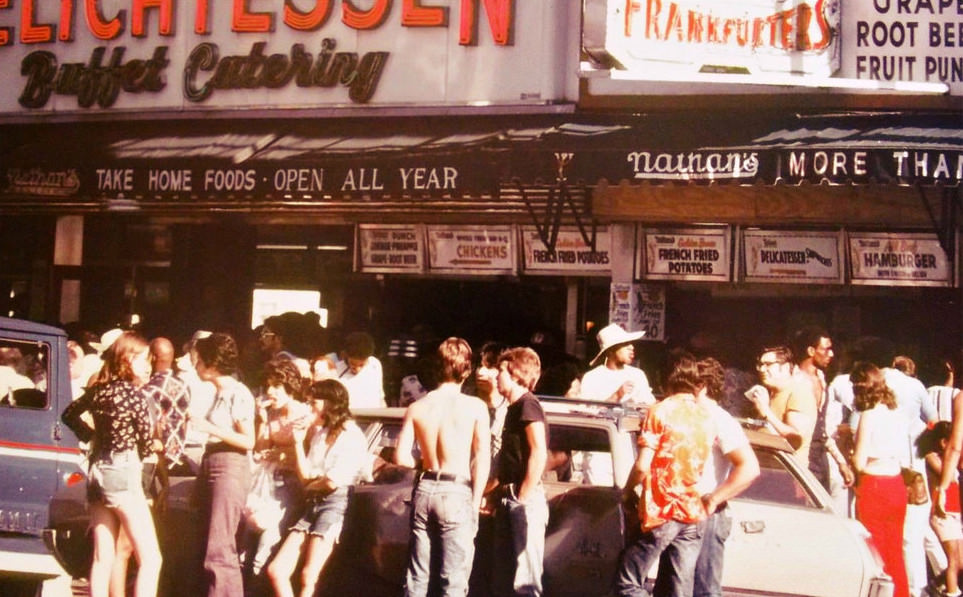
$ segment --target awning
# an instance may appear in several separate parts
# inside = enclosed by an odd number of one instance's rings
[[[454,117],[322,120],[232,120],[10,125],[0,128],[0,208],[52,206],[176,209],[207,207],[254,209],[261,207],[399,203],[413,210],[456,208],[462,204],[498,211],[507,202],[518,202],[524,192],[557,188],[590,189],[598,183],[779,185],[816,184],[958,187],[963,179],[963,114],[894,113],[799,115],[706,113],[682,114]]]

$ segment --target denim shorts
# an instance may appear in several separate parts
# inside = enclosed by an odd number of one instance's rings
[[[345,486],[322,498],[308,498],[304,513],[298,522],[293,525],[290,530],[330,538],[337,540],[340,534],[348,504],[348,490]]]
[[[89,503],[102,503],[109,507],[116,507],[132,497],[141,499],[145,499],[143,488],[143,465],[136,450],[131,450],[120,452],[113,452],[102,455],[90,465],[87,489],[87,498]]]

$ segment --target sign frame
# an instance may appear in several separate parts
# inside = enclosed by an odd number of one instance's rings
[[[426,245],[424,225],[420,224],[357,224],[356,229],[355,253],[356,265],[356,271],[367,273],[424,274],[426,270]],[[389,248],[381,249],[368,247],[380,233],[385,233],[387,237],[379,240],[392,244],[397,242],[416,243],[416,247],[400,254],[401,258],[407,255],[415,255],[415,263],[393,265],[389,263],[383,264],[374,263],[378,259],[372,259],[376,253],[384,253],[386,262],[391,260],[390,253],[394,250]],[[394,235],[404,233],[408,236],[404,239],[395,239]],[[366,265],[366,259],[372,262]],[[401,261],[410,261],[408,258]]]
[[[434,225],[430,224],[425,226],[425,233],[427,257],[427,272],[434,274],[472,275],[516,275],[518,271],[518,256],[517,241],[518,237],[515,225]],[[477,241],[485,244],[476,246],[495,248],[497,253],[498,244],[489,242],[480,236],[501,235],[504,242],[505,255],[492,255],[492,265],[484,266],[485,257],[462,257],[458,255],[460,248],[447,246],[461,241],[453,236],[458,234],[466,237],[463,242],[467,242],[467,236],[479,237]],[[449,254],[454,253],[455,258],[444,262],[443,252]],[[450,234],[454,238],[443,238]]]
[[[726,225],[717,226],[651,228],[639,227],[638,254],[636,277],[639,281],[656,280],[711,282],[731,282],[733,266],[732,261],[732,231],[730,226]],[[649,259],[651,251],[650,239],[654,245],[657,236],[669,236],[691,237],[695,239],[701,237],[713,237],[720,241],[718,249],[722,252],[721,257],[713,261],[724,265],[724,273],[675,273],[654,271]]]
[[[934,233],[912,232],[847,232],[847,250],[849,257],[849,282],[854,285],[887,286],[955,287],[957,282],[956,264],[945,252],[939,242],[938,236]],[[859,251],[859,244],[901,242],[906,243],[925,243],[930,252],[926,254],[932,259],[924,259],[922,270],[945,268],[945,279],[918,277],[886,277],[861,274],[864,254]],[[919,254],[915,251],[910,252],[907,248],[898,247],[894,248],[887,247],[887,254],[898,260],[901,250],[903,255],[914,257],[916,264],[920,263]],[[886,268],[887,264],[881,264],[873,267]],[[890,270],[899,269],[899,263]]]
[[[758,283],[777,283],[800,284],[821,283],[842,285],[845,280],[842,231],[787,230],[757,229],[740,229],[740,269],[742,281]],[[753,272],[765,268],[751,268],[749,239],[758,239],[763,244],[791,240],[818,239],[832,242],[834,246],[830,252],[826,246],[820,252],[808,246],[795,250],[788,248],[775,251],[779,253],[793,253],[785,257],[792,258],[801,257],[804,263],[792,263],[802,269],[803,274],[795,277]],[[835,259],[835,265],[836,275],[814,276],[806,276],[807,264],[814,260],[819,263],[826,259]],[[823,253],[831,252],[831,257]]]

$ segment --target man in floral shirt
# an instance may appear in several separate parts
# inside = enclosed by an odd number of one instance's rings
[[[715,423],[708,409],[695,400],[701,384],[696,361],[686,356],[680,358],[670,374],[666,386],[670,395],[650,408],[639,435],[639,455],[625,486],[626,497],[635,498],[635,487],[642,484],[643,494],[639,506],[642,535],[639,541],[625,549],[616,583],[618,594],[624,596],[649,596],[644,585],[649,570],[667,548],[668,567],[671,572],[667,585],[671,597],[692,595],[695,564],[699,554],[707,517],[717,506],[710,497],[701,495],[698,485],[717,434]]]

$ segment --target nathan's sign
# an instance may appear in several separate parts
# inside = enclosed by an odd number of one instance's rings
[[[733,180],[756,177],[759,167],[759,160],[757,152],[699,152],[677,153],[643,151],[629,152],[626,158],[635,179],[682,180]]]
[[[912,285],[949,286],[953,284],[952,268],[935,235],[923,234],[850,233],[849,238],[849,246],[852,282],[856,284],[883,285]]]
[[[526,226],[521,229],[524,266],[527,273],[572,273],[590,275],[609,275],[611,268],[611,237],[607,227],[601,227],[596,230],[594,248],[589,245],[581,232],[576,228],[566,228],[559,230],[553,250],[546,247],[538,231],[533,227]]]
[[[568,35],[568,13],[542,3],[520,3],[515,0],[340,0],[236,0],[232,2],[157,0],[69,0],[0,2],[0,72],[8,84],[0,92],[0,112],[31,110],[123,109],[206,107],[286,107],[378,103],[439,103],[548,101],[565,97],[563,76],[543,76],[564,69],[565,56],[554,50],[568,43],[544,44],[539,40]],[[472,76],[480,67],[493,75],[487,84]]]
[[[644,259],[645,269],[643,273],[644,277],[650,279],[672,279],[725,282],[730,280],[730,265],[729,232],[727,228],[712,228],[704,230],[694,229],[670,230],[643,230]]]
[[[754,0],[735,0],[724,2],[713,0],[605,0],[605,49],[629,70],[656,76],[661,73],[677,78],[680,73],[735,72],[753,74],[764,73],[797,73],[830,76],[839,66],[838,37],[839,14],[838,2],[827,0],[791,0],[783,3]],[[604,0],[592,0],[589,5],[597,5]],[[588,11],[601,10],[589,6]]]
[[[746,230],[742,234],[745,277],[746,281],[802,283],[841,283],[843,279],[843,268],[841,267],[839,234],[835,232],[816,233],[811,232]]]

